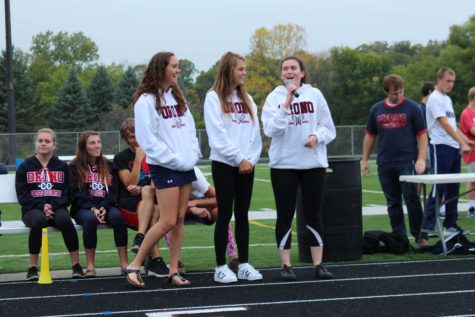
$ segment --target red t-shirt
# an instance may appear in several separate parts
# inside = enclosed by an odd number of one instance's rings
[[[469,140],[474,141],[475,141],[475,136],[470,133],[469,130],[474,127],[475,127],[475,111],[471,108],[467,106],[463,111],[461,114],[460,121],[460,130],[466,135]],[[474,162],[475,162],[475,150],[473,150],[468,154],[463,154],[463,159],[464,163],[468,164]]]

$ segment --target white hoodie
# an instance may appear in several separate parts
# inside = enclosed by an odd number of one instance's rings
[[[267,97],[263,108],[261,117],[263,124],[265,134],[272,139],[269,154],[270,163],[269,164],[271,168],[287,169],[307,169],[321,167],[326,168],[328,166],[326,145],[330,143],[336,136],[336,132],[328,106],[320,90],[307,84],[305,84],[298,88],[299,97],[293,99],[288,110],[281,106],[285,101],[288,91],[286,87],[282,86],[276,87]],[[317,137],[318,143],[315,148],[308,148],[303,145],[311,134]]]
[[[148,164],[157,165],[178,171],[187,171],[192,170],[201,155],[194,122],[193,118],[189,109],[184,113],[179,110],[178,104],[172,94],[172,89],[169,89],[164,96],[165,105],[160,113],[156,111],[156,99],[154,95],[150,94],[142,94],[134,105],[135,125],[135,133],[138,143],[146,155],[146,161]]]
[[[252,120],[243,103],[235,91],[228,100],[232,103],[232,113],[223,113],[218,95],[213,89],[207,93],[204,105],[204,116],[209,145],[211,149],[210,159],[224,163],[234,167],[238,167],[243,159],[250,161],[254,165],[258,162],[262,148],[259,123],[256,106],[250,95],[248,95],[253,107],[254,120]]]

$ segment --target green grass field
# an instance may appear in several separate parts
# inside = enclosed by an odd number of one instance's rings
[[[186,225],[185,230],[185,239],[182,256],[188,270],[208,270],[214,267],[213,226],[197,225]],[[279,265],[279,260],[276,248],[273,228],[274,220],[251,221],[250,230],[250,261],[257,267],[274,267]],[[28,265],[28,235],[24,234],[0,236],[0,273],[17,272],[26,272]],[[250,209],[254,211],[275,209],[274,199],[271,186],[268,168],[266,164],[256,166],[255,180],[252,203]],[[118,267],[118,259],[115,250],[111,230],[99,230],[96,263],[97,267]],[[49,233],[50,268],[53,270],[70,268],[69,256],[65,247],[60,233]],[[376,174],[376,166],[372,164],[372,176],[362,178],[363,200],[363,206],[376,205],[386,205]],[[407,253],[403,255],[392,255],[386,254],[364,255],[361,261],[409,260],[416,259],[439,258],[435,255]],[[390,230],[389,223],[387,215],[363,216],[363,230]],[[20,210],[18,204],[2,204],[0,208],[2,212],[2,220],[20,220]],[[461,211],[459,224],[464,228],[475,232],[475,219],[466,217],[466,211]],[[293,265],[304,265],[298,261],[297,236],[293,234]],[[164,248],[165,244],[161,243],[163,256],[168,260],[168,250]],[[129,229],[129,243],[133,239],[135,232]],[[201,168],[206,173],[210,173],[210,168],[205,166]],[[85,265],[85,257],[81,251],[81,263]],[[82,252],[82,232],[79,232],[81,250]],[[133,254],[129,254],[129,259],[132,259]],[[435,238],[430,241],[435,243]],[[211,181],[210,175],[207,180]]]

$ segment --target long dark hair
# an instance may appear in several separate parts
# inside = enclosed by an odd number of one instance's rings
[[[131,104],[134,105],[142,94],[147,93],[154,95],[156,98],[156,108],[158,112],[162,107],[162,100],[165,93],[159,84],[164,80],[166,68],[169,64],[171,57],[176,56],[171,52],[159,52],[152,57],[144,73],[140,84],[133,96],[131,100]],[[183,94],[178,85],[172,85],[172,94],[178,103],[180,110],[186,111],[186,102]]]
[[[75,180],[80,188],[84,188],[86,183],[86,176],[89,171],[88,165],[89,159],[88,161],[89,156],[86,147],[88,138],[91,136],[100,136],[99,132],[91,131],[84,131],[79,137],[76,150],[76,156],[71,163],[76,166],[77,174],[77,179]],[[101,155],[97,157],[95,163],[97,167],[98,172],[101,176],[103,182],[107,182],[108,178],[107,177],[109,173],[109,162],[107,158],[103,155],[101,150]]]

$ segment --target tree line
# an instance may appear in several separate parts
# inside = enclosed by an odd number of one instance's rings
[[[327,52],[314,53],[307,50],[307,34],[302,26],[294,24],[276,25],[269,29],[260,27],[250,37],[250,51],[247,55],[247,86],[260,110],[269,92],[280,83],[280,60],[286,56],[297,55],[306,62],[310,84],[322,90],[328,102],[336,125],[356,125],[365,124],[369,109],[375,102],[385,97],[381,84],[383,77],[390,73],[400,74],[406,82],[406,96],[416,101],[420,99],[420,88],[424,82],[435,81],[436,70],[443,65],[453,68],[457,74],[455,87],[451,95],[458,115],[467,103],[467,92],[475,83],[475,14],[463,24],[451,26],[448,38],[442,41],[430,41],[424,45],[403,41],[392,43],[379,41],[352,48],[343,46],[333,47]],[[130,99],[138,85],[146,65],[98,64],[98,46],[82,32],[74,33],[48,31],[34,36],[28,53],[15,48],[13,57],[17,128],[17,132],[35,132],[39,127],[50,126],[59,131],[80,131],[88,129],[117,130],[122,120],[131,115]],[[179,80],[199,129],[204,127],[202,106],[206,93],[213,84],[217,69],[217,61],[209,70],[198,72],[191,60],[179,59],[181,72]],[[3,88],[0,92],[0,132],[7,132],[8,116],[6,81],[6,54],[4,50],[0,58],[0,81]]]

